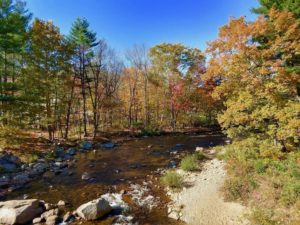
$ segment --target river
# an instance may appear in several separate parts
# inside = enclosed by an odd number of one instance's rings
[[[169,224],[182,224],[167,217],[167,204],[169,200],[159,182],[159,174],[155,172],[161,168],[167,168],[179,162],[178,155],[194,151],[197,146],[206,148],[224,143],[225,138],[221,135],[206,134],[208,135],[174,135],[151,137],[136,139],[124,142],[112,149],[98,149],[85,153],[80,153],[75,156],[76,162],[73,167],[67,169],[59,175],[55,175],[51,172],[47,172],[40,178],[30,183],[24,188],[11,193],[6,199],[22,199],[25,195],[31,198],[41,199],[53,204],[61,200],[68,202],[66,210],[74,211],[78,206],[84,203],[97,198],[103,194],[110,192],[125,192],[124,197],[125,201],[129,204],[131,209],[129,213],[134,216],[134,222],[141,224],[166,225]],[[137,184],[143,185],[148,184],[149,191],[148,195],[154,196],[158,203],[151,211],[146,207],[141,207],[134,203],[126,193],[130,191],[130,185]],[[92,223],[84,223],[87,224],[98,224],[102,225],[111,224],[114,216],[110,215],[105,219]],[[85,181],[80,178],[85,171],[93,177],[93,181]],[[176,150],[179,154],[170,154]]]

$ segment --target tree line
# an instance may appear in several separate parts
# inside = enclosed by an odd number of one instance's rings
[[[79,18],[74,22],[68,35],[61,34],[59,27],[52,22],[36,18],[32,20],[32,15],[27,9],[24,1],[0,0],[0,124],[2,137],[18,130],[33,132],[40,132],[42,136],[47,134],[49,141],[58,138],[97,136],[99,132],[124,129],[137,130],[175,129],[190,126],[209,125],[216,122],[216,115],[221,105],[211,97],[211,93],[215,85],[214,80],[204,81],[201,76],[206,72],[204,55],[198,48],[190,48],[181,44],[174,44],[164,43],[148,49],[143,44],[134,46],[126,52],[125,57],[119,56],[107,43],[104,39],[99,39],[85,18]]]

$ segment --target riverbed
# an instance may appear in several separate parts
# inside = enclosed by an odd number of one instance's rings
[[[56,203],[60,200],[67,202],[66,211],[73,211],[80,205],[91,200],[98,198],[102,195],[108,193],[124,193],[124,200],[130,205],[130,210],[128,213],[134,217],[133,223],[144,224],[166,225],[169,224],[183,224],[168,218],[167,207],[169,200],[163,188],[159,182],[160,175],[159,170],[174,167],[178,165],[181,156],[194,151],[196,147],[202,147],[207,148],[224,143],[225,137],[221,135],[206,134],[208,135],[175,135],[152,137],[145,137],[124,142],[111,149],[95,148],[94,150],[84,153],[78,153],[75,157],[75,162],[73,167],[67,168],[61,173],[57,175],[48,171],[40,178],[30,183],[24,188],[13,192],[7,196],[7,200],[12,199],[35,198],[44,200],[49,203]],[[130,194],[133,185],[138,185],[147,187],[148,191],[145,195],[153,197],[153,206],[149,207],[147,205],[141,206],[135,203]],[[102,225],[111,224],[114,215],[110,215],[106,218],[91,224],[98,224]],[[88,181],[82,180],[82,173],[87,173],[93,178]]]

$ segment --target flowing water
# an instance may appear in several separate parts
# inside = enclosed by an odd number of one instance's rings
[[[32,198],[42,199],[49,203],[56,203],[60,200],[64,200],[68,203],[67,210],[74,210],[80,205],[89,201],[97,198],[103,194],[110,192],[118,192],[122,190],[129,191],[131,184],[142,184],[143,182],[151,180],[153,182],[150,186],[150,194],[160,199],[160,204],[149,211],[144,207],[142,208],[135,205],[129,197],[126,201],[132,209],[130,213],[135,217],[134,221],[140,224],[166,225],[169,224],[179,224],[179,222],[172,220],[167,217],[167,207],[168,199],[163,190],[158,184],[158,175],[154,175],[158,168],[168,168],[170,165],[170,161],[178,162],[170,152],[177,145],[179,152],[193,152],[197,146],[206,148],[215,145],[223,144],[224,139],[223,135],[210,135],[187,135],[167,136],[151,137],[133,140],[125,142],[114,148],[109,150],[100,149],[84,153],[80,153],[76,155],[76,162],[74,167],[67,169],[59,175],[55,175],[48,172],[39,179],[31,183],[25,188],[14,192],[8,196],[8,199],[14,199],[23,198],[24,194]],[[82,180],[81,177],[84,172],[87,172],[94,178],[92,182]],[[112,216],[108,218],[91,224],[111,224]]]

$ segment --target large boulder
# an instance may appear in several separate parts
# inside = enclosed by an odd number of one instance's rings
[[[79,207],[76,211],[77,215],[83,219],[88,220],[96,220],[111,212],[112,208],[109,203],[109,202],[102,198],[101,198],[94,200],[84,204]]]
[[[39,200],[35,199],[31,199],[29,200],[13,200],[4,202],[0,202],[0,224],[12,225],[15,224],[26,224],[30,222],[35,218],[42,214],[44,210],[42,204]]]

